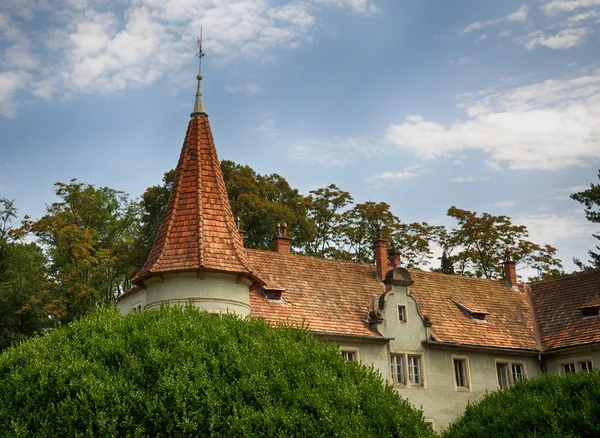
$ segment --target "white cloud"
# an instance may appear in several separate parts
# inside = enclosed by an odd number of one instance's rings
[[[577,14],[568,18],[559,24],[561,26],[570,26],[579,25],[580,23],[600,16],[595,10],[591,10],[584,13]]]
[[[540,7],[545,13],[550,14],[558,13],[563,12],[569,12],[579,8],[584,8],[596,6],[600,5],[600,0],[553,0]]]
[[[5,72],[0,72],[0,114],[6,117],[11,118],[15,117],[17,111],[18,105],[14,100],[15,94],[19,91],[25,89],[28,82],[29,75],[22,71],[7,71]]]
[[[412,116],[403,123],[389,126],[385,137],[399,149],[412,151],[423,158],[430,159],[451,154],[458,151],[481,150],[489,156],[488,166],[499,167],[503,162],[513,169],[540,169],[551,170],[586,165],[590,158],[600,158],[600,70],[590,75],[561,80],[550,80],[497,93],[479,93],[461,96],[465,117],[446,125],[432,121],[428,121],[419,116]]]
[[[508,31],[503,31],[499,33],[498,36],[502,38],[510,36],[510,32]]]
[[[258,85],[253,83],[245,83],[247,84],[235,85],[229,85],[225,86],[225,90],[229,93],[234,94],[242,94],[248,97],[256,96],[263,93],[264,89]]]
[[[475,39],[475,42],[480,42],[485,40],[489,37],[488,36],[487,34],[483,34],[479,36]]]
[[[379,157],[384,154],[390,152],[391,146],[379,139],[368,137],[334,137],[328,138],[306,139],[296,140],[290,150],[290,157],[299,162],[307,164],[320,165],[330,165],[342,167],[361,158],[368,158]]]
[[[0,37],[9,43],[0,60],[2,70],[29,70],[34,76],[35,87],[31,94],[48,99],[58,95],[64,98],[79,93],[108,94],[121,90],[145,86],[166,75],[176,84],[178,75],[193,58],[194,37],[203,26],[205,36],[204,50],[218,64],[240,57],[256,58],[258,54],[274,50],[294,50],[309,41],[319,13],[325,7],[345,9],[357,14],[372,15],[378,11],[372,0],[306,0],[283,4],[278,0],[131,0],[123,6],[123,2],[112,3],[102,0],[4,0],[0,7]],[[52,27],[36,29],[35,33],[22,31],[23,21],[42,17]],[[257,94],[258,88],[246,87],[241,93]]]
[[[278,133],[276,129],[276,125],[274,120],[269,118],[267,118],[263,120],[263,121],[259,126],[254,129],[259,132],[260,132],[269,137],[273,137],[278,135]]]
[[[429,170],[421,169],[419,165],[406,167],[403,171],[398,172],[396,171],[385,171],[371,177],[365,179],[363,180],[375,188],[381,188],[388,187],[392,184],[402,181],[417,178],[431,173]]]
[[[492,207],[508,208],[516,206],[516,202],[511,200],[507,201],[500,201],[487,204],[487,206]]]
[[[491,26],[498,24],[505,21],[512,22],[525,22],[528,16],[529,8],[527,5],[521,5],[518,10],[501,18],[493,19],[485,21],[476,21],[461,29],[459,33],[463,34],[467,34],[473,31],[482,29]]]
[[[475,59],[471,57],[460,57],[460,58],[448,60],[448,62],[452,65],[456,67],[460,67],[473,61]]]
[[[515,39],[516,43],[521,45],[529,51],[533,50],[537,47],[542,46],[554,49],[564,50],[576,47],[580,47],[585,44],[589,35],[594,32],[588,27],[581,27],[583,28],[567,29],[563,30],[554,35],[547,35],[542,31],[537,31],[533,32],[528,35]]]
[[[490,179],[489,177],[483,177],[463,176],[459,176],[454,178],[450,181],[457,183],[464,183],[477,182],[486,181]]]
[[[560,216],[556,214],[544,214],[540,215],[524,215],[514,218],[513,223],[525,225],[529,232],[529,239],[534,242],[540,244],[549,244],[555,246],[560,246],[560,243],[572,239],[590,236],[592,233],[597,231],[597,228],[593,226],[587,221],[583,215],[579,217]]]

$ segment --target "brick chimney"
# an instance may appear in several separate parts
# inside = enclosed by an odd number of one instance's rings
[[[392,241],[391,249],[388,260],[390,270],[395,268],[401,265],[401,257],[395,246]]]
[[[285,221],[280,224],[277,224],[277,234],[274,241],[274,251],[278,253],[285,254],[290,254],[291,240],[287,236],[287,225]]]
[[[505,261],[503,264],[504,276],[505,280],[508,284],[508,285],[514,289],[518,289],[518,284],[516,272],[516,263],[511,260],[511,249],[506,247],[505,254],[506,256]]]
[[[387,241],[382,238],[380,229],[378,229],[378,239],[374,242],[375,258],[377,273],[378,277],[383,280],[388,270]]]

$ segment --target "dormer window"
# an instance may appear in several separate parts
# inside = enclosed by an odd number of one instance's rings
[[[284,302],[282,295],[285,291],[284,288],[274,283],[269,283],[262,287],[262,290],[267,300],[267,301]]]
[[[486,318],[490,314],[486,310],[476,306],[474,304],[467,302],[463,300],[459,301],[454,299],[452,301],[456,304],[459,309],[469,318],[475,321],[482,322],[488,322]]]
[[[583,317],[596,317],[600,315],[600,306],[596,305],[594,306],[589,306],[581,307],[580,309]]]

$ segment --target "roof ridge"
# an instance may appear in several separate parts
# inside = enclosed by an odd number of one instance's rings
[[[329,259],[310,255],[290,253],[291,254],[284,254],[269,250],[260,249],[252,248],[245,248],[246,252],[247,251],[259,252],[264,253],[278,257],[286,257],[303,258],[308,259],[328,262],[333,263],[355,265],[362,267],[366,267],[375,269],[375,264],[369,264],[350,261],[345,260]]]
[[[600,271],[600,268],[592,268],[590,269],[585,269],[581,271],[575,271],[569,274],[565,274],[558,277],[554,277],[536,281],[529,283],[530,285],[549,282],[562,280],[571,278],[572,277],[582,275],[591,275]]]

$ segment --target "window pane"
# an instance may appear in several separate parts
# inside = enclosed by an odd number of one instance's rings
[[[498,363],[496,364],[497,370],[498,385],[500,389],[502,389],[507,388],[509,385],[508,374],[508,364],[504,363]]]
[[[524,377],[523,372],[523,366],[520,364],[512,364],[512,374],[513,382],[520,381],[518,380],[523,380]]]
[[[461,359],[454,359],[455,379],[457,387],[468,388],[468,382],[466,368],[466,361]]]
[[[574,373],[575,371],[575,364],[573,363],[566,363],[564,364],[563,365],[563,371],[565,374],[570,373]]]
[[[399,322],[405,322],[406,320],[406,310],[405,306],[401,305],[399,305],[398,308],[398,314]]]
[[[354,351],[342,351],[342,355],[345,361],[348,362],[355,362],[356,360],[356,352]]]
[[[404,355],[391,355],[391,364],[392,380],[396,383],[401,384],[405,384],[404,369]]]
[[[583,371],[590,372],[593,370],[591,361],[586,361],[582,362],[579,362],[579,366],[582,372]]]
[[[409,366],[409,379],[410,383],[416,385],[420,385],[421,383],[420,357],[416,356],[409,356],[408,362]]]

